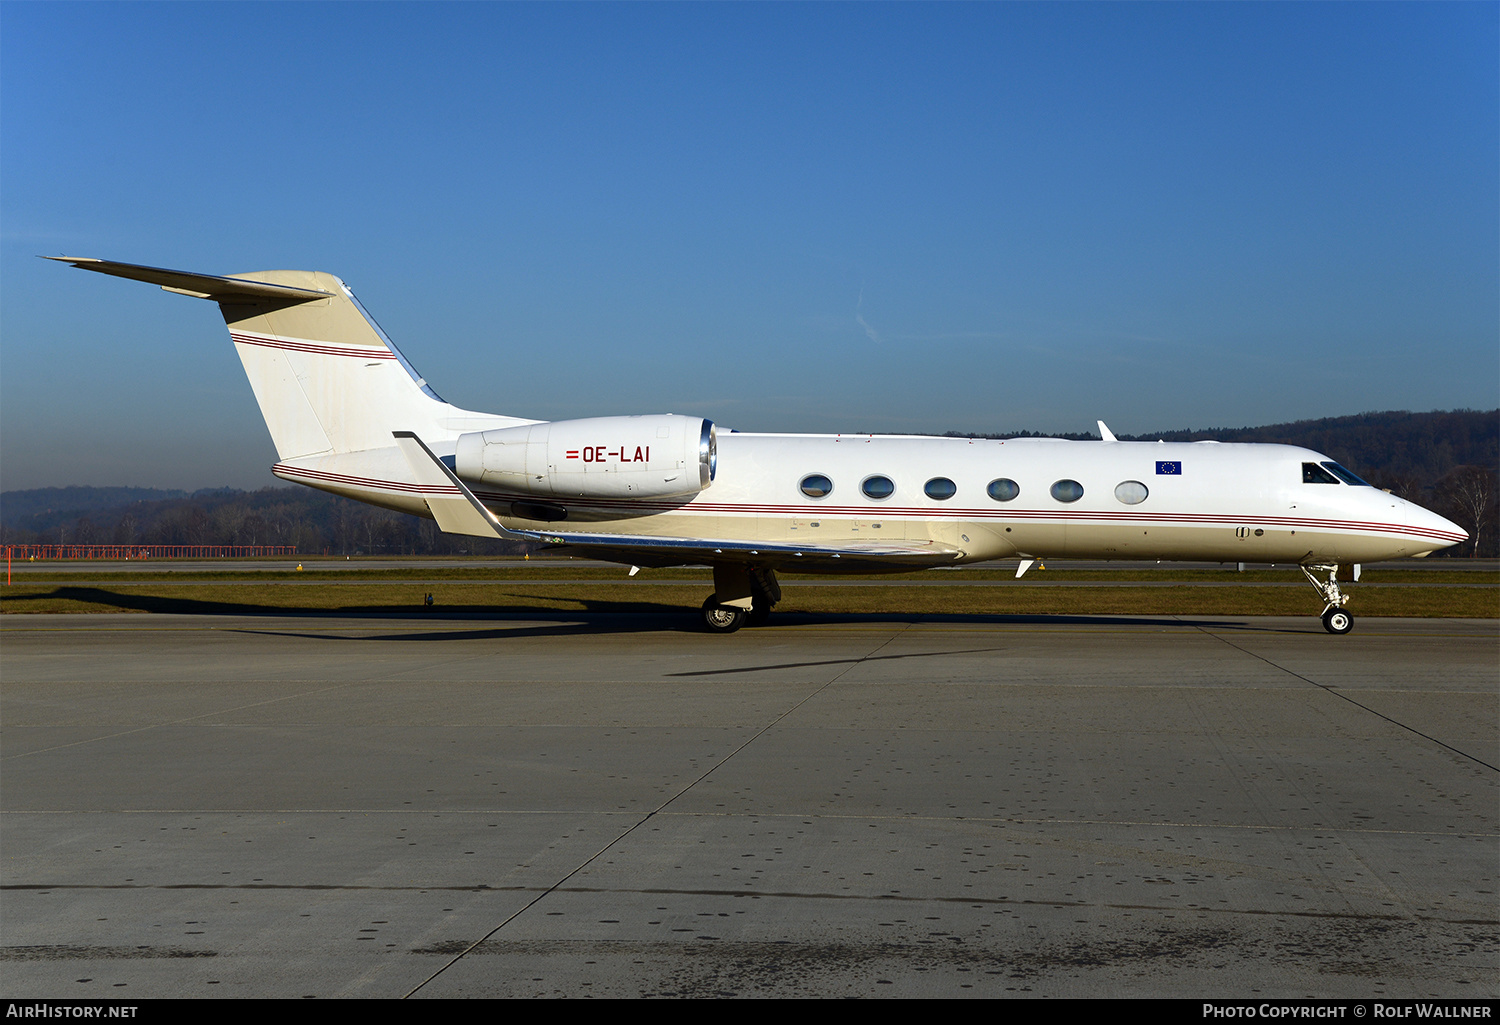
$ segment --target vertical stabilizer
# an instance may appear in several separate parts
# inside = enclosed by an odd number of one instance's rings
[[[414,373],[337,277],[322,272],[268,271],[234,277],[322,292],[327,297],[295,302],[278,301],[251,302],[218,300],[220,307],[282,462],[313,455],[338,454],[390,446],[392,428],[435,431],[437,418],[448,409]]]
[[[415,431],[434,443],[450,443],[461,431],[509,426],[533,422],[459,410],[442,401],[416,373],[338,277],[322,272],[281,270],[219,276],[86,258],[48,257],[80,268],[160,285],[165,290],[218,303],[282,463],[393,447],[392,431]]]

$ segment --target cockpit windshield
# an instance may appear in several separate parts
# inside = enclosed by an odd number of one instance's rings
[[[1337,485],[1340,481],[1351,486],[1372,486],[1336,462],[1324,460],[1320,463],[1306,462],[1302,464],[1302,478],[1304,483],[1327,484]]]
[[[1357,486],[1371,486],[1365,481],[1337,463],[1330,461],[1323,461],[1322,465],[1339,478],[1346,484]]]

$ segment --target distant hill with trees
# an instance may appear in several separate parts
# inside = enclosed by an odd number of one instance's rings
[[[307,488],[280,486],[251,491],[216,489],[187,492],[143,488],[68,487],[0,493],[0,544],[295,545],[302,555],[339,554],[509,554],[526,550],[526,545],[442,534],[432,521],[373,507]],[[1120,435],[1121,440],[1255,442],[1291,444],[1322,451],[1374,484],[1444,514],[1478,537],[1477,554],[1494,555],[1498,549],[1496,468],[1500,465],[1500,411],[1457,410],[1422,413],[1391,411],[1256,427],[1166,431],[1133,436]],[[1000,438],[1041,436],[1022,431],[981,435],[950,432],[949,436]],[[1446,554],[1469,555],[1476,551],[1473,541]],[[1052,435],[1084,441],[1097,435]]]
[[[403,554],[508,554],[529,550],[513,543],[441,534],[432,520],[368,506],[353,500],[298,486],[275,486],[252,491],[209,489],[191,493],[132,488],[54,488],[0,493],[0,544],[249,545],[295,545],[301,555]]]
[[[0,493],[0,522],[17,524],[24,520],[49,516],[54,513],[78,515],[97,510],[122,508],[136,503],[170,500],[190,497],[187,491],[128,487],[72,487],[46,488]]]
[[[1420,486],[1432,485],[1459,466],[1472,465],[1494,469],[1500,465],[1500,410],[1488,411],[1459,410],[1422,413],[1399,411],[1376,412],[1267,426],[1162,432],[1131,440],[1254,442],[1296,445],[1322,452],[1378,486],[1390,488],[1406,497],[1416,497],[1393,484],[1409,485],[1409,479],[1420,482]]]
[[[1461,465],[1500,466],[1500,410],[1486,411],[1456,410],[1419,413],[1400,411],[1375,412],[1254,427],[1228,427],[1150,432],[1138,435],[1118,434],[1119,440],[1184,442],[1205,441],[1289,444],[1321,451],[1371,482],[1380,475],[1416,477],[1429,485]],[[981,434],[950,432],[945,436],[996,438],[1057,436],[1073,440],[1099,440],[1098,434],[1080,433],[1048,435],[1023,431],[1007,433]]]

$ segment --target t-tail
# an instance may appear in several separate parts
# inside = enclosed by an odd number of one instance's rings
[[[48,257],[84,269],[160,285],[165,290],[218,303],[278,454],[277,476],[407,511],[414,505],[404,493],[410,473],[392,438],[395,431],[417,432],[441,456],[462,433],[528,424],[534,421],[467,411],[443,401],[416,372],[339,277],[323,272],[278,270],[219,276],[86,258]]]

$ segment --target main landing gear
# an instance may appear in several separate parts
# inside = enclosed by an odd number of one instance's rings
[[[760,626],[767,622],[772,608],[782,597],[773,569],[729,564],[714,564],[715,593],[707,598],[702,607],[703,624],[710,633],[730,634],[745,625]]]
[[[1307,579],[1325,600],[1325,606],[1321,616],[1323,627],[1331,634],[1340,635],[1349,633],[1354,623],[1352,615],[1344,607],[1349,599],[1338,586],[1339,568],[1336,564],[1303,564],[1299,566]],[[1319,572],[1326,573],[1327,580],[1319,579],[1315,574]]]
[[[710,633],[731,633],[741,628],[749,620],[749,611],[738,606],[719,604],[716,593],[707,598],[701,608],[705,627]]]

